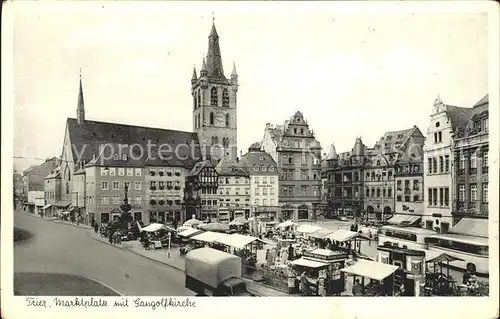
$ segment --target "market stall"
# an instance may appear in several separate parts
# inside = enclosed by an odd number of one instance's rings
[[[206,231],[219,232],[228,232],[230,228],[227,224],[225,224],[217,222],[213,222],[213,223],[204,224],[200,224],[199,223],[198,228]]]
[[[175,232],[174,229],[163,224],[156,223],[152,223],[145,227],[138,228],[140,232],[145,234],[142,240],[145,248],[154,248],[152,249],[167,247],[169,244],[172,237]]]
[[[365,259],[360,259],[352,265],[341,269],[342,274],[353,275],[353,293],[356,294],[356,286],[360,285],[360,296],[394,296],[394,274],[399,267]],[[365,284],[365,277],[371,281],[366,285]],[[361,283],[358,282],[357,277],[361,277]]]
[[[444,296],[449,295],[453,295],[457,287],[457,281],[452,278],[449,273],[449,263],[455,261],[462,261],[464,260],[444,253],[430,253],[426,259],[425,276],[425,289],[427,290],[427,294]],[[447,264],[447,272],[445,275],[443,272],[443,263]]]
[[[193,227],[198,225],[203,224],[203,222],[197,219],[193,218],[188,220],[182,225],[184,226]]]
[[[361,240],[369,240],[369,238],[361,233],[357,232],[340,229],[322,238],[328,239],[336,243],[337,247],[341,246],[348,251],[348,254],[357,247],[360,254],[361,248]],[[352,243],[354,242],[354,248],[352,244]]]
[[[304,224],[297,227],[296,232],[303,235],[305,237],[306,237],[310,234],[320,230],[323,230],[324,228],[317,226],[316,226]]]

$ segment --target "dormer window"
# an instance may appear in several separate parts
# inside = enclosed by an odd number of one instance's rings
[[[118,160],[119,159],[119,155],[115,153],[113,157],[115,159],[113,160]]]
[[[127,161],[127,154],[122,154],[122,159],[123,161]]]
[[[435,127],[440,127],[440,122],[436,122],[435,125]]]
[[[259,171],[259,169],[260,169],[258,165],[255,165],[254,167],[254,171]]]
[[[265,159],[263,158],[265,157],[261,156],[260,155],[259,160],[263,161]]]

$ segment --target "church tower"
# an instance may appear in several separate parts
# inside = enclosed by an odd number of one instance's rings
[[[83,93],[82,82],[81,72],[80,70],[79,89],[78,97],[77,112],[77,120],[78,124],[82,124],[85,120],[85,116],[84,101]]]
[[[198,135],[199,141],[202,146],[202,151],[204,156],[208,156],[215,160],[224,157],[228,157],[235,160],[237,156],[237,105],[238,77],[234,63],[232,72],[229,79],[224,74],[223,66],[219,42],[219,38],[216,29],[214,22],[209,37],[208,53],[203,59],[199,75],[194,68],[191,83],[191,91],[193,99],[193,129]]]

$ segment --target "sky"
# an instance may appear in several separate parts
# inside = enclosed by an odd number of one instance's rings
[[[334,3],[301,7],[297,4],[269,4],[191,3],[179,5],[155,2],[140,5],[90,2],[90,4],[26,5],[15,13],[14,34],[14,155],[27,158],[60,157],[66,117],[76,117],[79,73],[81,67],[87,119],[192,131],[190,81],[194,64],[199,70],[203,56],[207,51],[213,11],[218,32],[225,73],[228,78],[234,61],[239,75],[238,110],[238,148],[244,152],[253,142],[262,140],[266,123],[281,124],[299,110],[304,114],[325,152],[333,142],[338,152],[350,151],[357,136],[361,136],[365,144],[371,146],[387,131],[402,130],[417,125],[425,136],[433,103],[438,93],[446,104],[469,107],[488,93],[488,17],[486,13],[410,10],[401,11],[345,10]],[[34,161],[16,159],[16,169],[24,169]]]

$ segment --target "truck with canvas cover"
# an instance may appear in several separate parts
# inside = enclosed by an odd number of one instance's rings
[[[198,296],[254,296],[247,291],[246,283],[241,277],[241,271],[242,263],[240,257],[211,248],[206,247],[195,249],[186,254],[185,261],[185,287],[197,293]]]

